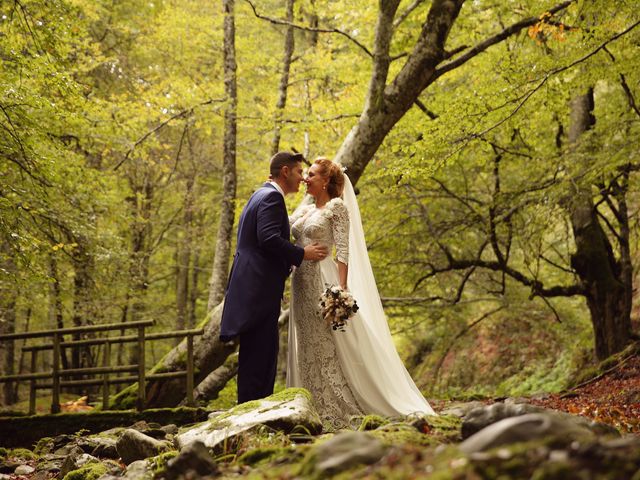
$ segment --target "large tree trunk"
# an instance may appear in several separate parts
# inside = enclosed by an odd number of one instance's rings
[[[235,19],[234,14],[235,0],[223,0],[224,16],[224,76],[226,99],[224,141],[223,176],[223,194],[220,212],[220,219],[216,243],[216,250],[210,286],[208,306],[209,311],[221,302],[224,296],[228,274],[235,210],[236,184],[237,184],[236,169],[237,113],[237,90],[236,73],[237,67],[235,55]]]
[[[287,96],[291,63],[295,45],[294,40],[293,14],[294,4],[294,0],[287,0],[286,10],[287,9],[286,19],[289,23],[285,35],[284,50],[281,77],[280,79],[278,100],[276,105],[276,109],[274,123],[274,133],[272,141],[271,156],[275,155],[280,150],[281,128],[281,122],[284,109],[286,105]]]
[[[381,3],[376,29],[372,73],[363,111],[357,123],[345,139],[337,153],[335,159],[347,167],[347,174],[355,185],[386,136],[395,125],[411,107],[425,89],[437,79],[436,68],[445,57],[445,44],[449,33],[465,0],[434,0],[422,30],[421,35],[403,67],[391,83],[387,84],[390,61],[389,50],[394,29],[393,22],[400,0],[390,0]]]
[[[238,356],[235,354],[229,356],[223,365],[217,368],[206,377],[197,387],[194,391],[194,400],[196,404],[205,404],[209,401],[218,398],[218,394],[237,373],[238,369]]]
[[[630,285],[626,285],[621,276],[622,272],[611,245],[598,219],[590,186],[577,186],[570,207],[571,220],[576,246],[576,250],[571,259],[571,263],[586,288],[586,298],[594,330],[596,355],[598,359],[603,359],[623,349],[630,341],[631,331],[629,292]],[[576,146],[581,135],[593,126],[595,120],[592,114],[594,103],[592,89],[586,94],[575,97],[571,104],[571,123],[569,133],[569,141],[571,145]]]

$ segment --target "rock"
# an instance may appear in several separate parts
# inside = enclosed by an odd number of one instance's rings
[[[84,452],[77,444],[77,439],[74,439],[73,441],[58,448],[54,451],[54,455],[61,456],[66,456],[75,454],[76,456]]]
[[[386,450],[381,441],[366,432],[344,432],[336,435],[332,438],[314,448],[311,452],[301,470],[303,478],[309,475],[321,478],[331,476],[357,465],[374,463],[384,456]]]
[[[85,451],[85,452],[97,457],[115,459],[119,458],[116,446],[117,442],[116,438],[109,436],[98,434],[100,435],[93,435],[80,439],[77,445]]]
[[[140,420],[129,426],[128,429],[132,429],[137,430],[141,432],[149,429],[152,428],[145,420]]]
[[[503,419],[534,413],[542,413],[559,416],[580,426],[588,428],[598,435],[612,435],[619,436],[619,432],[612,426],[592,421],[586,418],[525,403],[496,403],[491,405],[479,407],[469,411],[463,419],[461,428],[462,438],[465,439],[476,433],[486,427]]]
[[[22,464],[21,463],[11,460],[5,460],[1,462],[0,463],[0,474],[9,474],[13,473],[18,466]]]
[[[116,441],[114,439],[113,444],[101,443],[95,446],[95,448],[91,451],[91,455],[102,458],[116,459],[120,457],[119,456],[116,445]]]
[[[461,418],[466,416],[470,411],[477,408],[481,408],[485,406],[485,404],[479,401],[474,401],[470,402],[465,402],[453,403],[446,409],[438,413],[441,415],[446,415],[453,416]]]
[[[116,477],[120,479],[141,480],[152,480],[154,477],[154,473],[148,460],[138,460],[129,464],[123,477]]]
[[[167,462],[167,467],[160,477],[169,480],[176,480],[183,475],[188,476],[188,472],[194,472],[193,478],[197,478],[208,475],[214,475],[219,471],[216,463],[209,451],[202,442],[196,441],[182,449],[178,455]]]
[[[265,425],[288,433],[300,428],[311,433],[317,433],[321,431],[322,427],[321,421],[312,404],[309,392],[301,388],[290,388],[264,399],[241,404],[221,415],[210,417],[209,420],[176,435],[175,439],[179,447],[183,448],[197,441],[201,442],[209,449],[215,449],[224,443],[228,445],[233,438],[260,425]]]
[[[14,474],[17,475],[29,475],[35,472],[35,468],[29,465],[23,464],[24,465],[20,465],[15,469]]]
[[[96,435],[97,436],[113,438],[117,439],[118,438],[119,438],[126,429],[125,427],[116,427],[103,431]]]
[[[38,471],[30,477],[30,480],[47,480],[51,478],[51,472],[43,470],[39,471]]]
[[[162,452],[170,449],[171,445],[167,442],[157,440],[133,429],[126,429],[116,444],[116,449],[122,460],[125,464],[129,464],[137,460],[140,460],[155,456]]]
[[[174,424],[171,424],[161,427],[161,430],[165,432],[165,434],[169,435],[175,435],[179,431],[178,427]]]
[[[486,427],[499,421],[508,418],[533,413],[539,413],[545,410],[544,408],[528,404],[514,404],[497,403],[490,405],[482,405],[467,411],[463,418],[461,429],[463,439],[467,438]]]
[[[532,413],[504,419],[485,428],[468,438],[459,445],[460,450],[468,454],[486,451],[501,446],[550,437],[560,440],[567,446],[576,440],[591,440],[596,438],[595,434],[588,428],[557,414],[543,413]]]
[[[57,455],[53,454],[45,454],[40,457],[38,463],[37,471],[45,471],[56,474],[59,473],[63,464],[66,459],[66,456]]]
[[[59,477],[63,478],[70,472],[78,469],[90,463],[97,463],[101,462],[97,458],[85,453],[81,453],[80,449],[78,449],[73,451],[73,453],[66,457],[59,470]]]
[[[77,461],[81,456],[85,454],[82,449],[75,445],[70,448],[60,468],[59,478],[63,478],[71,471],[75,470],[79,468]],[[63,449],[57,450],[59,451]]]
[[[64,480],[94,480],[104,475],[109,473],[109,470],[106,465],[105,465],[100,462],[89,462],[82,466],[77,469],[71,471],[67,473],[65,477],[60,477]]]

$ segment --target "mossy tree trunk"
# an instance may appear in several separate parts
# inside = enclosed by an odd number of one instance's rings
[[[577,185],[569,207],[576,248],[570,262],[585,287],[585,296],[591,316],[595,339],[595,351],[598,359],[603,359],[622,350],[631,339],[631,291],[632,285],[628,274],[614,254],[614,250],[599,220],[590,185],[583,186]],[[591,88],[586,94],[575,97],[571,104],[571,123],[569,133],[569,141],[573,148],[577,146],[581,136],[594,125],[595,119],[592,113],[594,105],[593,91]],[[622,203],[624,210],[617,208],[618,223],[626,227],[628,236],[628,220],[626,216],[626,204]],[[623,245],[626,239],[622,238]]]

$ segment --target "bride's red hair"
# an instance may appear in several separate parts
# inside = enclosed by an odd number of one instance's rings
[[[313,163],[319,166],[319,174],[324,178],[328,179],[327,190],[328,193],[331,198],[341,197],[343,190],[345,181],[342,167],[338,164],[325,157],[319,157]]]

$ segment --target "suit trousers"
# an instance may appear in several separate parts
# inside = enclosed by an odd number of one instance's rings
[[[239,335],[239,364],[237,381],[238,393],[238,403],[243,403],[249,401],[263,398],[273,394],[274,385],[277,371],[277,360],[279,347],[278,316],[279,310],[271,318],[267,318],[258,326]]]

